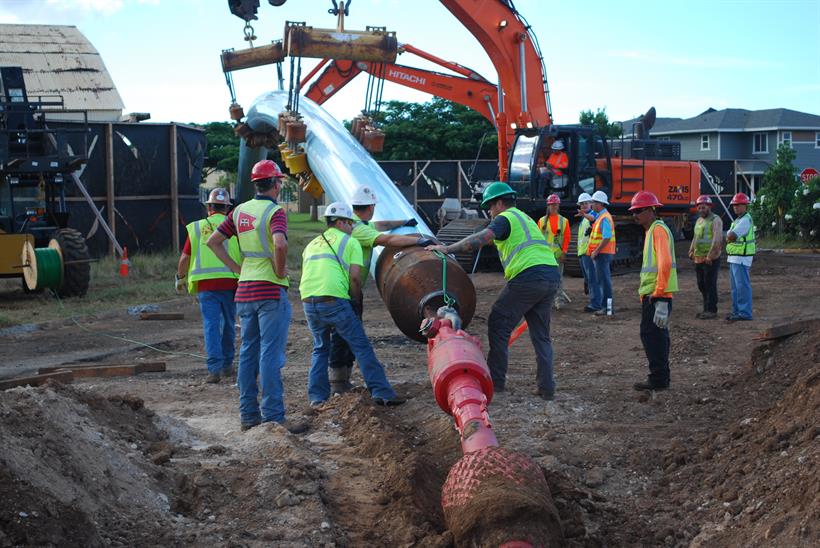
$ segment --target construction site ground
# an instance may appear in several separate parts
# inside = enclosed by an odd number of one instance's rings
[[[203,353],[199,308],[188,298],[162,305],[161,312],[185,312],[184,321],[141,321],[123,311],[26,328],[0,332],[0,378],[67,363],[131,363],[165,360],[167,372],[7,390],[0,397],[0,546],[22,545],[381,546],[451,546],[452,538],[444,524],[438,496],[447,473],[462,453],[450,419],[437,408],[431,393],[424,346],[406,339],[394,325],[370,281],[365,301],[366,330],[396,389],[410,400],[396,408],[374,408],[363,390],[336,397],[319,410],[310,410],[305,394],[312,342],[295,290],[290,293],[294,308],[284,372],[288,415],[309,420],[310,431],[298,436],[270,423],[240,433],[237,388],[229,383],[206,384],[203,360],[189,355],[170,355],[104,336],[103,332],[151,344],[167,352]],[[501,445],[532,457],[544,470],[563,525],[564,546],[817,546],[820,542],[820,332],[816,327],[782,340],[760,344],[752,336],[773,324],[817,315],[820,304],[820,256],[761,253],[752,268],[755,321],[731,323],[695,319],[701,303],[692,265],[679,258],[680,287],[672,312],[672,390],[652,394],[631,389],[648,372],[640,341],[636,273],[614,277],[615,316],[597,319],[583,312],[582,280],[569,278],[564,285],[574,302],[553,315],[552,332],[558,390],[554,403],[534,397],[534,353],[526,335],[511,348],[508,390],[493,400],[489,410]],[[489,308],[504,282],[500,274],[482,273],[473,277],[478,293],[477,314],[468,330],[485,340]],[[724,266],[719,278],[721,318],[730,308],[728,272]]]

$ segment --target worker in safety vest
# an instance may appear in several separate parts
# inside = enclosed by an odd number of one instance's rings
[[[554,399],[553,359],[549,328],[551,309],[560,281],[556,260],[537,224],[525,213],[515,207],[516,192],[506,183],[494,182],[485,189],[480,207],[489,210],[493,220],[487,228],[451,245],[434,245],[426,248],[449,254],[475,251],[494,242],[499,254],[507,283],[492,307],[488,322],[489,355],[487,360],[496,392],[504,392],[508,365],[508,343],[512,332],[523,316],[527,321],[536,357],[537,366],[535,395],[546,400]]]
[[[717,317],[717,304],[718,300],[717,283],[722,248],[723,230],[723,224],[721,218],[712,211],[713,202],[708,195],[700,195],[696,201],[697,209],[699,216],[695,224],[693,238],[688,252],[689,258],[694,261],[698,288],[703,298],[703,311],[695,316],[701,319],[713,319]]]
[[[564,143],[560,140],[555,140],[551,146],[552,151],[546,163],[555,176],[560,177],[564,175],[564,171],[568,166],[568,157],[564,149]]]
[[[736,218],[732,223],[728,232],[726,249],[728,257],[727,262],[729,268],[732,299],[732,313],[725,318],[729,321],[748,321],[753,319],[752,308],[752,291],[749,274],[756,248],[755,239],[755,228],[751,215],[746,211],[750,202],[748,195],[737,192],[731,201]]]
[[[207,245],[207,240],[223,221],[231,205],[230,197],[225,189],[218,188],[211,191],[206,203],[208,214],[206,218],[190,223],[186,226],[187,236],[179,261],[175,281],[175,289],[179,294],[186,285],[188,293],[197,296],[202,316],[208,375],[206,383],[218,383],[221,378],[231,379],[234,375],[233,362],[235,351],[235,326],[236,310],[234,299],[238,276],[219,260]],[[225,243],[229,255],[236,261],[241,261],[237,238],[231,238]]]
[[[292,312],[287,296],[288,280],[286,266],[287,246],[287,217],[285,211],[277,202],[284,176],[278,166],[272,160],[262,160],[253,166],[251,176],[256,192],[254,198],[237,206],[208,241],[208,246],[234,272],[240,274],[235,301],[241,322],[241,343],[238,376],[241,428],[245,431],[263,422],[279,423],[294,434],[307,430],[307,424],[285,420],[284,392],[281,371],[285,364],[285,351]],[[238,239],[242,260],[241,267],[224,249],[223,242],[235,235]],[[261,404],[257,399],[261,388]]]
[[[360,271],[360,286],[359,299],[350,301],[354,311],[361,320],[363,312],[363,293],[368,277],[374,246],[408,247],[417,245],[424,246],[435,243],[428,237],[382,233],[385,231],[404,226],[411,227],[417,225],[417,219],[372,221],[378,199],[370,186],[362,185],[355,191],[351,201],[354,221],[352,235],[361,245],[363,257],[363,265]],[[331,391],[335,393],[343,393],[353,388],[350,379],[355,356],[343,338],[334,331],[331,334],[331,350],[329,362]]]
[[[600,190],[593,193],[592,198],[591,213],[587,217],[592,223],[587,253],[592,261],[595,269],[595,283],[591,288],[591,305],[584,310],[600,315],[612,314],[612,290],[610,265],[616,250],[616,238],[613,218],[605,207],[609,204],[607,194]]]
[[[354,216],[350,207],[339,202],[328,205],[324,214],[328,229],[309,243],[303,251],[302,275],[300,282],[300,291],[305,316],[313,337],[314,343],[308,380],[308,395],[311,407],[319,407],[332,396],[328,368],[331,345],[330,337],[333,330],[347,342],[359,365],[360,371],[373,400],[376,404],[389,406],[402,404],[405,400],[397,396],[386,377],[384,369],[378,360],[366,335],[362,322],[354,311],[351,302],[361,301],[361,283],[360,272],[363,265],[361,245],[352,235]]]
[[[578,258],[584,278],[585,291],[590,297],[588,305],[583,309],[588,312],[593,312],[598,309],[592,308],[593,300],[593,293],[592,288],[596,283],[594,264],[588,254],[589,241],[591,232],[591,221],[587,217],[590,213],[592,198],[588,193],[584,192],[579,195],[577,202],[579,209],[575,216],[581,218],[578,228],[577,237],[577,254]]]
[[[561,201],[558,195],[553,193],[547,199],[547,215],[540,218],[537,224],[539,228],[545,236],[549,247],[557,262],[561,279],[555,299],[554,307],[557,311],[563,303],[568,303],[572,301],[563,289],[562,284],[565,257],[570,243],[571,233],[569,221],[559,213]]]
[[[678,289],[674,242],[672,234],[666,224],[657,217],[656,208],[663,206],[653,193],[645,191],[639,191],[632,197],[630,210],[633,215],[634,220],[646,230],[643,251],[643,259],[638,292],[641,299],[642,307],[640,330],[640,337],[648,360],[649,374],[646,382],[635,383],[634,388],[638,390],[666,390],[670,383],[669,358],[670,346],[669,323],[673,295]]]

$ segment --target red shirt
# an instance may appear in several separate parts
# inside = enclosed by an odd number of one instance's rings
[[[253,280],[239,282],[234,302],[252,302],[273,299],[279,299],[285,292],[286,288],[268,281]],[[280,208],[271,216],[270,229],[271,234],[281,233],[287,237],[287,216],[284,209]],[[216,229],[228,238],[238,235],[232,216],[228,216],[225,221]],[[275,202],[271,197],[256,195],[255,199],[269,200]]]
[[[237,288],[237,279],[233,278],[215,278],[196,281],[197,292],[208,291],[235,291]],[[191,256],[192,254],[190,238],[187,236],[182,253]],[[208,215],[209,217],[217,212],[213,212]]]

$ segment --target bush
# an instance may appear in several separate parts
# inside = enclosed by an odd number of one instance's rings
[[[795,192],[792,204],[784,217],[788,232],[802,240],[816,243],[820,242],[820,177],[815,177],[806,184],[802,184]]]

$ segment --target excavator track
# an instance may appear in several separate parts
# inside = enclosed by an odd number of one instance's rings
[[[442,243],[448,245],[459,241],[466,237],[487,227],[491,223],[489,219],[482,218],[478,219],[457,219],[452,221],[439,230],[435,237]],[[455,254],[456,259],[465,271],[469,273],[473,272],[477,262],[477,252]],[[481,252],[481,259],[485,259],[489,260],[495,253],[495,248],[485,247]]]

